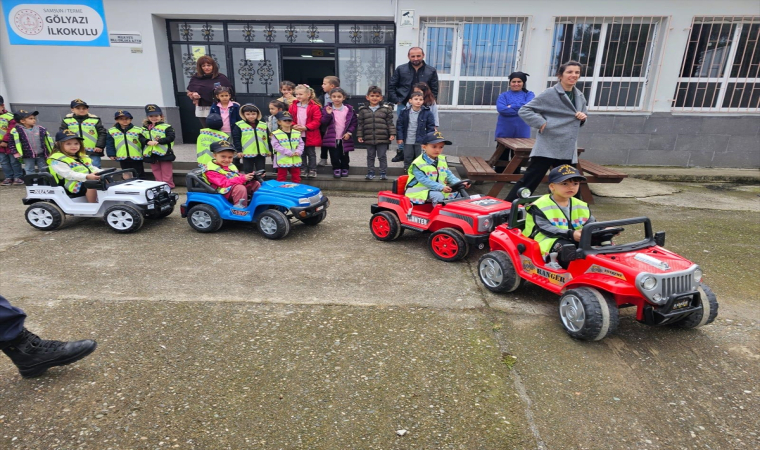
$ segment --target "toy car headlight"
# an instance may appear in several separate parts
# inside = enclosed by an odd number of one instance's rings
[[[323,197],[323,195],[320,191],[319,196],[320,201]]]
[[[700,283],[703,275],[703,271],[699,268],[698,268],[694,271],[693,276],[693,278],[695,283]]]
[[[171,190],[170,186],[167,184],[166,184],[162,186],[162,188],[165,192],[169,193]]]
[[[484,232],[491,231],[491,230],[493,223],[493,218],[489,215],[485,215],[483,216],[478,216],[478,225],[477,230],[480,232]]]
[[[152,190],[148,190],[147,192],[146,190],[146,195],[147,199],[151,200],[155,198],[155,192]]]
[[[645,290],[650,290],[654,289],[657,285],[657,279],[652,276],[648,275],[641,278],[640,283],[641,287]]]
[[[299,199],[299,204],[310,204],[310,200],[307,198],[303,198]]]

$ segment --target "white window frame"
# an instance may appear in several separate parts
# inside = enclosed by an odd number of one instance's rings
[[[731,73],[735,60],[743,27],[756,25],[760,24],[760,17],[756,16],[740,18],[736,21],[734,16],[714,17],[712,21],[706,21],[707,17],[695,16],[689,29],[689,39],[695,24],[719,24],[724,23],[736,25],[732,38],[731,46],[723,68],[724,74],[719,77],[679,77],[671,108],[671,112],[724,112],[728,113],[745,112],[760,112],[760,107],[722,107],[729,83],[760,84],[760,77],[731,77]],[[679,89],[683,83],[687,85],[693,83],[718,83],[718,92],[715,106],[689,107],[675,107]],[[760,44],[753,49],[756,52],[760,51]],[[685,63],[685,54],[681,68],[681,72]],[[688,41],[684,51],[688,51]]]
[[[554,25],[552,32],[556,30],[557,25],[571,24],[575,26],[585,24],[593,25],[597,24],[601,26],[600,34],[596,54],[596,62],[592,76],[579,77],[578,82],[591,83],[591,89],[587,99],[587,106],[590,111],[634,111],[638,112],[645,111],[649,102],[647,98],[649,81],[652,74],[652,65],[655,54],[659,53],[658,43],[659,31],[666,17],[638,17],[634,20],[630,17],[589,17],[590,21],[585,21],[586,17],[562,17],[554,17]],[[602,61],[609,55],[605,53],[606,41],[610,25],[617,24],[616,20],[622,20],[621,25],[651,24],[653,26],[649,49],[646,63],[642,65],[643,71],[643,76],[635,77],[604,77],[600,76]],[[642,87],[638,105],[632,106],[599,106],[595,104],[600,82],[641,83]],[[551,51],[547,83],[547,87],[556,84],[557,80],[556,73],[552,73],[555,68],[551,66],[553,63],[555,42],[553,42]],[[566,62],[561,60],[560,64]]]
[[[451,73],[444,73],[438,72],[439,81],[451,81],[451,105],[438,104],[438,109],[458,109],[493,110],[496,105],[458,105],[460,82],[473,81],[509,81],[508,75],[518,69],[521,65],[525,29],[529,18],[524,16],[515,16],[513,17],[483,18],[463,18],[463,20],[449,20],[435,21],[437,18],[422,18],[421,23],[421,48],[427,49],[428,32],[430,27],[453,29],[451,63]],[[516,45],[514,65],[505,71],[506,75],[501,77],[487,76],[461,76],[462,57],[464,48],[464,24],[488,24],[488,19],[509,20],[514,20],[514,22],[497,22],[501,23],[514,24],[519,26],[518,41]]]

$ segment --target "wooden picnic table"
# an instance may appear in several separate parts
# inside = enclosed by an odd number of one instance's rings
[[[519,168],[523,166],[527,166],[530,154],[535,144],[535,139],[529,138],[498,138],[496,150],[489,160],[478,157],[471,157],[465,156],[459,157],[468,178],[474,181],[493,181],[494,185],[489,192],[489,196],[497,197],[507,183],[519,181],[522,177]],[[591,204],[595,202],[587,183],[619,183],[628,175],[592,162],[578,158],[577,168],[583,173],[587,180],[581,184],[580,193],[583,200]],[[512,152],[512,158],[508,161],[501,161],[500,157],[506,151]],[[493,167],[505,167],[503,173],[497,173]],[[584,152],[584,148],[577,148],[578,155]],[[545,175],[543,182],[548,182]]]

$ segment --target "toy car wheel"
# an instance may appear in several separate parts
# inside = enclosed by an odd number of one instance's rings
[[[104,216],[104,222],[114,230],[120,233],[130,233],[138,230],[142,227],[144,220],[142,213],[133,207],[128,205],[114,205],[107,209]]]
[[[673,326],[684,328],[695,328],[712,323],[717,316],[719,305],[716,296],[713,292],[707,285],[700,283],[698,290],[700,294],[702,309],[688,316],[673,323]]]
[[[187,214],[187,219],[190,226],[197,231],[202,233],[215,232],[222,226],[223,221],[215,208],[205,204],[199,204],[191,207]]]
[[[619,322],[619,313],[617,305],[609,295],[591,287],[581,287],[566,291],[559,300],[559,314],[566,331],[571,337],[582,340],[600,340],[616,330]]]
[[[258,221],[258,229],[266,238],[274,240],[284,238],[290,232],[290,223],[287,217],[280,211],[273,209],[269,209],[260,214]]]
[[[516,271],[508,254],[503,251],[493,251],[481,256],[478,265],[478,272],[481,280],[487,289],[493,292],[502,293],[513,292],[523,284],[523,280]]]
[[[381,211],[373,215],[370,221],[370,230],[375,238],[381,241],[392,241],[397,239],[402,235],[404,230],[401,226],[400,221],[394,213],[387,211]]]
[[[309,226],[314,226],[320,223],[325,219],[326,215],[326,210],[322,210],[320,213],[314,216],[308,218],[302,219],[301,219],[303,223]]]
[[[435,257],[443,261],[450,262],[461,260],[466,257],[469,251],[469,247],[462,232],[452,228],[444,228],[432,233],[428,241],[429,246]]]
[[[64,213],[54,204],[46,202],[37,202],[28,207],[25,213],[26,220],[31,226],[44,231],[54,230],[60,227],[63,223],[65,219]]]

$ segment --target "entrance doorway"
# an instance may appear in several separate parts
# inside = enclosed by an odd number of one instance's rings
[[[321,87],[324,77],[337,74],[335,62],[335,48],[315,47],[282,47],[283,79],[291,81],[297,84],[306,84],[313,88],[319,99],[324,93]]]

